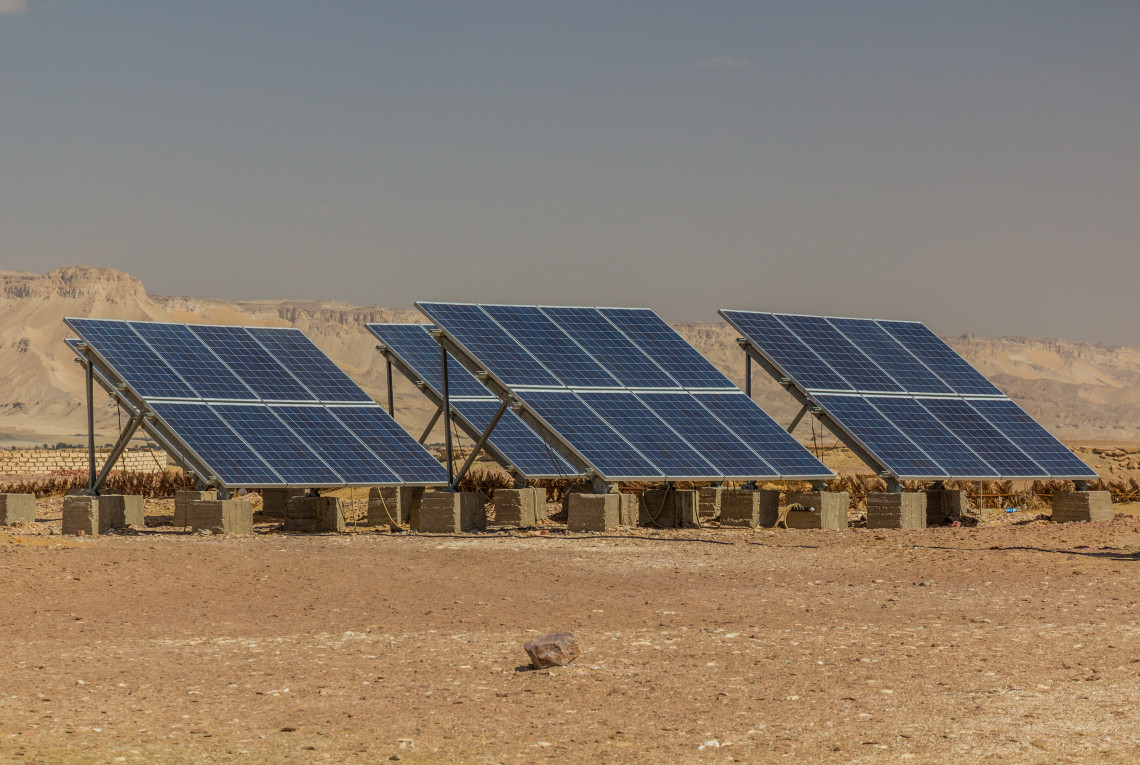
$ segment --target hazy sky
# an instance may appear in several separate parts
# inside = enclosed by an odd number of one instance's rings
[[[715,320],[717,307],[922,319],[940,333],[1021,334],[1140,345],[1140,2],[713,2],[465,2],[0,0],[0,268],[42,272],[68,263],[116,267],[140,276],[152,293],[243,298],[296,297],[409,307],[414,299],[653,306],[672,320]]]

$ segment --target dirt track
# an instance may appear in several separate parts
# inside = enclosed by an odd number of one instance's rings
[[[0,761],[363,761],[584,762],[777,760],[974,762],[985,757],[1016,762],[1135,760],[1140,756],[1140,636],[1137,632],[1140,520],[1126,516],[1109,523],[894,531],[692,531],[640,535],[452,538],[364,533],[336,536],[201,537],[170,533],[88,539],[0,536],[0,678]],[[521,671],[524,640],[550,628],[574,630],[585,652],[576,663],[555,671]]]

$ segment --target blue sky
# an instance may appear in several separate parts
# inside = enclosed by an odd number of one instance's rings
[[[309,298],[408,307],[414,299],[653,306],[672,320],[715,320],[717,307],[921,319],[945,334],[1034,335],[1140,345],[1136,292],[1140,276],[1140,2],[449,3],[0,0],[0,268],[41,272],[69,263],[117,267],[141,277],[151,292],[232,298]]]

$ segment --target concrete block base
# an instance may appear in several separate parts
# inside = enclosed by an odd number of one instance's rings
[[[877,493],[869,493],[867,499],[867,528],[921,529],[927,527],[927,497],[925,493],[917,492],[881,492]]]
[[[925,492],[927,500],[926,511],[926,525],[930,527],[947,525],[960,520],[968,508],[966,491],[943,489],[941,490],[929,490]]]
[[[370,489],[367,516],[367,526],[405,525],[410,524],[414,527],[418,524],[420,507],[425,488],[408,486],[394,487],[375,487]]]
[[[1094,521],[1111,520],[1114,515],[1110,491],[1063,491],[1054,493],[1052,504],[1052,520],[1056,522]]]
[[[623,495],[610,493],[605,494],[575,493],[569,495],[567,524],[569,531],[580,532],[601,532],[614,530],[622,524]]]
[[[789,492],[785,498],[786,505],[799,504],[804,507],[805,511],[792,511],[788,513],[786,520],[788,528],[800,528],[809,529],[813,528],[837,530],[847,528],[850,498],[848,492]]]
[[[639,515],[639,525],[647,527],[662,528],[692,528],[698,525],[699,498],[697,490],[672,490],[654,489],[643,491],[640,496]]]
[[[496,488],[492,500],[495,510],[495,525],[524,527],[536,524],[541,516],[546,515],[546,492],[545,488],[528,487],[519,489]]]
[[[701,519],[715,519],[720,515],[721,511],[722,492],[725,490],[721,487],[703,487],[698,490],[698,514]]]
[[[639,507],[639,498],[632,494],[619,494],[620,516],[620,526],[636,527],[638,525]]]
[[[217,494],[216,490],[199,491],[191,490],[177,490],[175,493],[175,501],[173,525],[185,527],[189,525],[187,521],[187,509],[190,503],[200,501],[213,501],[217,499]]]
[[[566,521],[569,508],[570,498],[572,494],[589,494],[593,493],[593,484],[588,481],[579,481],[567,485],[562,493],[561,504],[560,520]]]
[[[215,534],[251,534],[253,530],[253,506],[250,500],[202,500],[189,503],[187,510],[187,524],[194,532],[205,528]]]
[[[416,530],[429,533],[456,533],[486,530],[485,498],[481,492],[438,492],[424,493],[421,504]]]
[[[12,494],[0,494],[0,525],[9,525],[17,523],[33,523],[35,519],[35,496],[31,494]]]
[[[725,489],[721,492],[720,503],[720,524],[722,528],[756,528],[761,526],[768,527],[774,526],[778,517],[779,492],[771,490]]]
[[[284,530],[288,532],[314,533],[319,532],[343,532],[345,528],[343,505],[339,497],[303,496],[296,496],[289,499],[285,513]]]
[[[100,530],[99,515],[99,497],[71,495],[65,497],[62,510],[62,533],[66,535],[82,535],[93,536],[98,535]]]
[[[131,527],[141,527],[145,526],[143,497],[139,495],[101,495],[99,499],[99,519],[100,533],[105,533],[111,529]]]
[[[282,518],[286,516],[289,500],[295,497],[303,496],[307,493],[307,489],[297,488],[266,488],[261,491],[262,499],[262,508],[261,512],[265,515],[276,518]]]

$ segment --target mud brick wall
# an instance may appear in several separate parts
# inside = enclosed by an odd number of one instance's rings
[[[0,474],[44,474],[62,470],[79,470],[84,471],[88,469],[88,452],[83,449],[53,450],[49,449],[29,449],[25,450],[0,450]],[[146,449],[125,451],[116,464],[115,469],[141,472],[160,472],[167,467],[167,455],[161,450],[151,451]],[[96,449],[96,464],[100,469],[110,453],[110,449]]]

